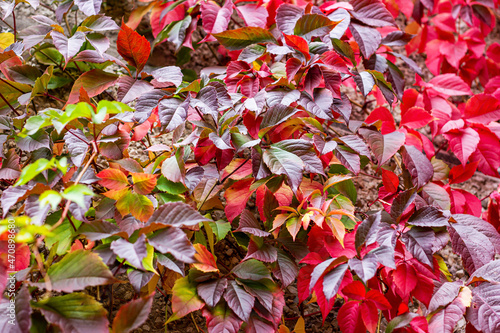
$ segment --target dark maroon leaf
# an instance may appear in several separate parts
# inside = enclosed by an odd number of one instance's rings
[[[117,96],[119,101],[125,103],[129,103],[142,95],[151,91],[155,88],[149,82],[142,80],[137,80],[131,77],[127,76],[121,76],[117,82],[118,88]]]
[[[413,71],[421,76],[423,76],[423,73],[421,68],[411,59],[401,54],[394,52],[392,52],[393,55],[403,60]]]
[[[401,154],[405,165],[407,169],[412,177],[412,181],[413,185],[420,189],[423,186],[431,180],[434,173],[433,165],[431,163],[424,154],[413,146],[406,145],[402,147]]]
[[[384,245],[385,246],[380,246],[369,253],[374,254],[378,262],[385,266],[395,269],[396,268],[395,263],[395,253],[394,246],[390,246]],[[395,234],[393,231],[393,235],[395,236]],[[380,235],[380,230],[379,233]]]
[[[358,154],[352,153],[348,151],[344,148],[338,145],[335,151],[335,155],[339,160],[342,164],[344,166],[348,169],[355,174],[359,174],[361,166],[360,158]]]
[[[155,273],[147,271],[133,270],[132,270],[128,272],[128,278],[136,293],[139,293],[142,288],[147,285],[152,278],[155,274]]]
[[[157,262],[162,265],[171,270],[178,273],[183,276],[186,275],[184,271],[185,267],[184,262],[176,260],[172,255],[166,254],[168,255],[162,255],[164,254],[157,253]]]
[[[190,96],[183,101],[179,99],[175,98],[162,99],[158,105],[158,116],[160,121],[167,131],[172,131],[185,122],[188,114],[188,110],[190,101]]]
[[[321,277],[323,276],[325,272],[333,263],[335,259],[331,258],[324,261],[316,266],[311,274],[311,277],[309,285],[309,290],[312,291]]]
[[[287,35],[293,35],[295,26],[297,21],[304,15],[304,10],[301,8],[295,5],[285,3],[281,5],[278,9],[276,13],[276,21],[278,29],[282,32]]]
[[[432,247],[435,241],[435,235],[433,229],[426,229],[418,227],[413,227],[407,232],[403,234],[403,240],[409,252],[418,260],[423,263],[429,265],[432,269],[433,265],[433,254]]]
[[[183,75],[180,68],[176,66],[165,66],[167,67],[162,67],[151,72],[151,74],[156,81],[162,83],[162,84],[167,83],[171,83],[178,87],[182,82]]]
[[[89,142],[82,130],[78,129],[73,129],[67,131],[64,137],[69,152],[71,157],[72,162],[78,167],[82,165],[87,153],[89,146]]]
[[[405,32],[401,31],[393,31],[388,34],[382,39],[381,44],[383,44],[389,46],[403,46],[407,44],[414,36]]]
[[[391,158],[400,148],[404,144],[405,140],[405,135],[402,133],[397,131],[390,133],[384,135],[377,131],[367,130],[359,131],[368,142],[374,154],[378,161],[378,165],[381,166]]]
[[[207,305],[211,307],[215,307],[221,298],[223,294],[227,287],[228,282],[226,278],[221,279],[213,280],[206,282],[201,283],[197,285],[197,291],[199,296],[204,300]]]
[[[375,53],[379,46],[382,38],[379,32],[374,28],[369,27],[351,22],[349,27],[355,40],[358,44],[361,52],[365,59],[368,59]]]
[[[244,260],[253,258],[263,262],[271,263],[276,261],[278,253],[276,247],[270,244],[260,242],[259,241],[260,245],[255,241],[253,237],[251,237],[248,247],[248,251],[246,256],[245,256]]]
[[[452,217],[457,222],[451,224],[448,228],[450,235],[453,250],[462,256],[462,260],[467,271],[471,273],[493,260],[496,252],[498,254],[500,247],[500,236],[493,226],[487,222],[481,219],[471,215],[457,214]]]
[[[302,92],[300,100],[299,99],[298,104],[304,107],[304,109],[318,117],[322,119],[331,119],[331,109],[333,101],[333,97],[331,92],[326,89],[316,89],[313,98],[308,94],[304,92]]]
[[[273,275],[277,278],[282,282],[283,287],[286,287],[292,283],[296,278],[298,274],[298,268],[296,263],[294,259],[290,257],[287,253],[282,250],[278,251],[277,261],[274,269],[273,270]]]
[[[144,94],[139,97],[135,106],[134,119],[140,124],[146,121],[150,116],[154,108],[158,106],[160,100],[168,94],[162,90],[154,90]]]
[[[263,230],[258,221],[253,214],[249,210],[245,209],[242,213],[240,217],[239,226],[234,232],[244,232],[260,237],[266,237],[270,235],[270,233]]]
[[[38,149],[43,148],[50,148],[50,139],[47,133],[43,130],[39,130],[39,131],[32,135],[27,136],[23,138],[19,138],[17,141],[17,147],[22,150],[27,152],[31,152]]]
[[[224,298],[228,304],[228,305],[235,313],[239,317],[244,321],[248,321],[251,312],[255,302],[255,297],[251,295],[238,285],[236,281],[232,280],[233,281],[229,281],[227,288],[224,294]]]
[[[439,331],[448,332],[453,332],[458,323],[463,317],[471,299],[471,291],[466,286],[453,301],[445,308],[441,310],[432,317],[429,323],[428,327],[430,332],[435,332]]]
[[[390,12],[387,10],[385,5],[382,1],[378,0],[355,0],[351,2],[354,10],[351,13],[353,17],[366,24],[377,27],[381,27],[386,26],[395,25],[394,19]]]
[[[194,256],[196,251],[186,235],[181,229],[174,227],[168,227],[170,228],[163,229],[148,237],[148,242],[157,250],[161,253],[171,253],[177,260],[187,263],[194,263],[195,261]]]
[[[348,124],[349,122],[352,110],[352,105],[349,99],[345,94],[341,93],[341,99],[333,99],[332,107],[334,111],[342,115],[344,119]]]
[[[362,260],[357,258],[353,258],[349,260],[349,266],[364,283],[366,284],[368,280],[370,280],[376,273],[378,265],[378,260],[376,255],[372,253],[368,253],[368,254],[364,256]]]
[[[471,305],[467,310],[467,318],[474,326],[478,330],[487,333],[492,333],[500,331],[500,285],[496,284],[484,283],[473,289],[473,296]]]
[[[456,281],[454,282],[446,282],[442,284],[439,288],[434,294],[429,304],[428,311],[429,313],[433,312],[437,310],[441,307],[444,307],[451,303],[459,294],[460,290],[463,286],[463,281]]]
[[[427,206],[422,208],[418,210],[412,215],[407,223],[415,226],[426,227],[438,227],[449,226],[449,217],[445,216],[445,214],[440,210],[436,208],[431,206]]]
[[[379,227],[381,220],[381,216],[380,212],[375,213],[369,216],[364,220],[360,223],[356,231],[355,238],[355,245],[358,249],[361,245],[366,244],[366,246],[373,244],[377,241],[377,235]]]
[[[367,145],[366,144],[359,136],[355,135],[348,135],[338,138],[347,146],[359,154],[365,156],[370,157],[370,152]]]
[[[390,214],[394,220],[399,221],[402,215],[410,205],[414,202],[417,195],[415,188],[399,193],[392,203],[391,210]]]
[[[309,141],[298,139],[292,139],[288,140],[283,140],[273,145],[273,146],[284,150],[294,154],[298,156],[304,163],[304,168],[305,172],[309,173],[313,173],[325,175],[321,161],[313,151],[313,143]]]
[[[333,269],[324,276],[323,281],[323,291],[325,296],[328,301],[336,295],[341,284],[344,276],[348,268],[348,264],[341,264]]]
[[[143,268],[142,260],[147,256],[146,239],[145,235],[143,233],[136,241],[135,243],[131,243],[124,239],[119,239],[112,242],[110,247],[116,255],[127,260],[132,265],[138,268]]]
[[[500,260],[497,259],[483,266],[475,271],[471,276],[467,282],[469,284],[473,282],[482,281],[486,281],[490,282],[495,283],[495,282],[500,283]]]
[[[355,81],[357,86],[362,93],[365,97],[371,92],[375,84],[375,80],[373,76],[368,72],[364,71],[360,73],[355,75],[354,78]]]

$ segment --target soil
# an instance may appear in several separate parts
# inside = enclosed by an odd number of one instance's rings
[[[205,320],[199,311],[180,319],[165,326],[164,322],[171,314],[169,299],[170,295],[161,293],[157,291],[151,312],[146,322],[133,332],[170,332],[177,333],[206,332]],[[102,288],[99,293],[94,289],[87,290],[94,295],[100,295],[105,307],[110,310],[110,322],[114,317],[120,306],[133,299],[138,297],[133,288],[130,284],[124,283]],[[339,332],[336,320],[336,311],[332,311],[323,322],[317,303],[303,304],[303,312],[306,317],[306,332],[320,332],[324,333]],[[356,188],[365,196],[358,198],[356,205],[358,210],[363,211],[382,208],[376,204],[370,207],[369,204],[377,198],[377,188],[379,180],[366,175],[361,175],[355,179]],[[208,44],[202,44],[196,51],[191,53],[191,58],[182,68],[194,70],[198,74],[203,67],[222,65],[222,56],[211,50]],[[480,198],[486,197],[499,186],[500,180],[477,173],[469,181],[455,186],[469,191]],[[293,283],[285,291],[284,321],[287,327],[292,330],[300,314],[297,296],[297,286]],[[229,236],[226,240],[219,242],[217,246],[218,260],[228,267],[232,267],[242,259],[242,254],[238,253],[236,241]],[[156,47],[153,52],[148,65],[152,67],[175,65],[177,58],[173,45],[163,43]],[[103,6],[105,13],[114,18],[119,25],[122,17],[128,18],[134,6],[133,1],[107,0]],[[454,279],[467,279],[460,258],[447,246],[440,253],[443,257]],[[29,17],[35,13],[31,7],[21,4],[17,17],[18,30],[22,29],[34,23]],[[137,143],[132,143],[129,149],[131,157],[143,159],[147,158],[143,148]],[[409,87],[414,81],[414,73],[399,59],[397,65],[403,69]],[[53,107],[61,107],[60,103],[49,100],[38,99],[37,104],[40,108]],[[148,40],[153,40],[146,18],[137,30],[144,31]],[[111,40],[110,54],[117,55],[116,46],[117,32],[108,36]],[[350,88],[344,91],[357,102],[364,103],[363,99]],[[54,12],[41,6],[35,14],[54,17]],[[153,143],[165,143],[170,144],[170,136],[152,137]],[[366,116],[360,108],[354,106],[353,117],[361,119]],[[424,58],[420,55],[411,55],[412,59],[425,69]],[[465,322],[457,328],[457,332],[464,332]],[[127,275],[120,272],[118,279],[127,280]],[[424,79],[428,80],[432,75],[426,70]],[[486,208],[487,200],[482,200],[483,208]],[[376,176],[371,170],[365,170],[365,172]],[[496,29],[494,34],[498,36],[500,30]],[[58,91],[62,95],[68,92]],[[161,282],[157,286],[162,289]],[[195,37],[200,39],[199,35]]]

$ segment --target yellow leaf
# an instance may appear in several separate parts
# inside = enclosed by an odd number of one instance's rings
[[[294,328],[294,333],[306,333],[305,328],[305,322],[303,318],[304,317],[300,317],[297,322]]]
[[[5,49],[9,46],[14,43],[15,39],[13,34],[11,33],[5,32],[7,33],[0,33],[0,48]]]

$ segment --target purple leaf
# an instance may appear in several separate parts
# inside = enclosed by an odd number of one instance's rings
[[[116,255],[127,260],[130,264],[138,268],[143,269],[142,261],[147,255],[147,249],[145,241],[146,237],[143,233],[133,244],[124,239],[119,239],[112,242],[110,247]]]
[[[351,20],[351,17],[348,11],[342,8],[339,8],[332,13],[328,15],[329,19],[335,22],[340,22],[332,29],[334,30],[330,31],[329,37],[332,38],[341,39],[347,30]]]
[[[168,67],[164,67],[154,70],[151,74],[155,80],[161,83],[171,83],[178,87],[182,82],[183,75],[180,68],[176,66],[166,66]]]
[[[111,17],[106,16],[102,14],[99,15],[94,15],[85,19],[82,23],[81,25],[86,27],[96,32],[99,32],[117,30],[121,28],[115,23]]]
[[[384,135],[379,132],[370,130],[359,131],[368,142],[376,158],[377,158],[379,167],[386,163],[401,147],[405,141],[405,134],[397,131],[390,133]]]
[[[72,129],[68,130],[64,136],[64,140],[66,144],[72,161],[75,166],[81,167],[86,156],[87,152],[89,148],[89,142],[82,130],[78,129]]]
[[[355,40],[358,44],[361,52],[365,59],[369,59],[377,50],[380,44],[382,38],[379,32],[374,28],[369,27],[350,22],[352,23],[349,26],[349,27]]]
[[[334,297],[337,293],[344,276],[348,268],[348,264],[341,264],[329,272],[324,276],[323,283],[323,291],[325,296],[328,301]]]
[[[150,282],[155,273],[147,271],[134,270],[130,270],[128,273],[128,278],[136,293],[140,293],[140,290]]]
[[[352,153],[348,151],[344,148],[341,146],[337,146],[336,150],[335,151],[335,156],[338,158],[342,165],[355,174],[359,174],[361,166],[360,158],[358,154]]]
[[[402,158],[405,165],[407,169],[412,177],[412,184],[418,188],[422,187],[431,180],[434,172],[433,166],[424,154],[413,146],[405,145],[401,151]]]
[[[18,138],[17,143],[17,147],[22,150],[26,152],[31,152],[38,149],[43,148],[50,148],[50,139],[47,133],[43,130],[39,130],[39,131],[32,135],[27,136],[23,138]]]
[[[161,123],[165,126],[167,131],[172,131],[180,125],[184,123],[187,117],[190,98],[189,96],[186,100],[182,101],[176,98],[170,98],[161,100],[158,106],[158,115]]]
[[[206,282],[201,283],[197,285],[197,291],[198,295],[202,298],[209,307],[215,307],[221,298],[228,285],[228,281],[225,277],[221,279],[213,280]]]
[[[102,0],[75,0],[74,2],[83,13],[87,16],[97,15],[100,11]]]
[[[393,31],[388,34],[382,39],[381,44],[383,44],[389,46],[404,46],[415,36],[402,31]]]
[[[366,244],[367,247],[377,241],[377,235],[379,227],[381,220],[381,216],[380,211],[376,213],[369,216],[364,220],[360,223],[356,231],[355,238],[355,245],[358,249],[361,245]]]
[[[284,150],[294,154],[298,156],[302,160],[304,164],[304,171],[308,173],[314,173],[324,175],[323,165],[321,161],[316,154],[312,150],[313,146],[312,142],[300,139],[291,139],[287,140],[283,140],[273,145],[273,146]]]
[[[278,29],[283,33],[287,35],[293,35],[295,26],[297,21],[304,15],[304,10],[296,5],[288,4],[284,3],[277,9],[276,16],[276,21]]]
[[[301,36],[305,39],[309,40],[313,37],[321,37],[329,34],[335,25],[329,18],[323,15],[314,13],[312,14],[306,14],[301,16],[297,21],[294,28],[294,35]]]
[[[118,93],[117,91],[118,100],[123,103],[129,103],[144,94],[154,90],[154,88],[149,82],[142,80],[137,80],[129,76],[121,76],[117,83],[118,87]]]
[[[333,99],[332,107],[334,111],[342,115],[347,124],[349,122],[352,110],[352,105],[349,99],[345,94],[341,93],[341,99]]]
[[[290,119],[298,110],[292,107],[288,107],[280,103],[281,104],[276,104],[267,110],[264,115],[260,126],[259,137],[263,137],[269,130],[275,126]]]
[[[102,54],[109,48],[110,44],[110,42],[108,38],[103,35],[99,33],[90,33],[92,34],[87,34],[86,37],[87,41],[101,54]]]
[[[140,124],[146,121],[150,116],[152,112],[155,107],[159,106],[159,101],[168,94],[162,90],[154,90],[140,96],[137,101],[135,108],[134,119]]]
[[[255,236],[262,237],[266,237],[270,235],[270,233],[263,230],[258,221],[253,214],[248,210],[246,209],[241,213],[238,229],[235,230],[235,232],[243,232],[251,234]]]
[[[180,261],[187,263],[194,263],[195,261],[194,256],[196,251],[189,240],[186,235],[180,228],[170,227],[165,229],[161,230],[153,235],[148,237],[148,242],[157,250],[161,253],[171,253],[174,257]]]
[[[207,325],[208,333],[237,333],[242,323],[242,322],[233,312],[226,304],[221,304],[212,309],[208,309],[206,306],[202,310],[203,315],[207,320]]]
[[[31,297],[27,286],[23,284],[21,288],[14,298],[15,302],[13,305],[10,300],[3,297],[0,300],[0,331],[7,333],[18,333],[29,332],[32,323],[31,319],[32,309],[30,305]]]
[[[382,27],[386,26],[395,25],[394,19],[390,12],[387,10],[385,4],[378,0],[355,0],[350,2],[352,5],[354,10],[351,13],[353,17],[366,24],[376,27]]]
[[[403,234],[403,241],[405,244],[407,249],[416,259],[432,268],[434,267],[433,262],[433,253],[432,248],[435,241],[435,235],[433,229],[426,229],[418,227],[413,227],[407,232]]]
[[[270,244],[263,243],[259,245],[253,238],[250,238],[250,242],[249,242],[247,254],[243,260],[251,259],[251,258],[259,260],[259,261],[271,263],[277,260],[278,253],[277,248]]]
[[[276,266],[273,270],[273,275],[277,278],[282,282],[283,287],[287,287],[289,285],[294,282],[297,277],[298,273],[298,267],[294,259],[290,257],[287,253],[282,250],[278,251]]]
[[[408,221],[408,224],[416,226],[425,227],[438,227],[449,226],[449,217],[445,216],[445,214],[440,210],[436,208],[431,206],[427,206],[422,208],[418,210],[412,215]]]
[[[89,286],[108,284],[116,282],[115,278],[107,266],[97,254],[92,252],[81,250],[77,250],[64,256],[63,260],[51,265],[47,271],[47,275],[50,279],[52,290],[70,293],[77,290],[82,290]],[[45,282],[31,283],[41,288],[46,286]]]
[[[182,262],[177,260],[170,255],[164,255],[160,253],[157,253],[157,262],[162,265],[171,270],[178,273],[184,277],[185,275],[185,264]]]
[[[444,307],[451,303],[458,295],[460,290],[463,286],[463,281],[456,281],[454,282],[446,282],[441,285],[438,290],[436,290],[430,301],[428,309],[427,310],[429,314],[437,310],[441,307]]]
[[[471,299],[471,293],[470,288],[464,287],[458,296],[454,299],[452,303],[445,308],[441,310],[432,317],[429,323],[429,332],[446,332],[453,333],[458,322],[462,319],[465,312],[470,303]]]
[[[82,224],[78,231],[80,233],[86,236],[87,239],[91,241],[101,240],[101,239],[109,237],[122,231],[114,224],[109,222],[96,220],[91,222]]]
[[[282,149],[278,147],[271,146],[271,147],[265,150],[262,157],[263,162],[268,166],[270,171],[275,174],[280,175],[287,175],[289,183],[293,191],[296,192],[301,182],[303,177],[304,163],[301,158],[294,154]]]
[[[170,202],[158,207],[158,208],[151,217],[146,224],[145,227],[151,227],[155,230],[167,226],[181,227],[184,226],[188,227],[197,226],[201,222],[207,221],[208,219],[204,217],[196,210],[189,205],[182,202]]]
[[[370,280],[376,273],[378,265],[378,259],[376,255],[371,252],[364,256],[362,260],[357,258],[353,258],[349,260],[349,266],[364,283],[366,284],[368,280]]]
[[[224,298],[228,304],[228,305],[235,313],[239,317],[244,321],[248,321],[251,312],[255,302],[255,297],[251,295],[238,285],[236,281],[230,280],[228,284],[227,288],[224,294]]]
[[[370,157],[370,152],[367,145],[366,144],[359,136],[355,135],[346,135],[348,136],[343,136],[339,138],[344,144],[353,150],[357,153],[365,156]]]
[[[68,38],[63,34],[57,31],[52,31],[51,34],[54,44],[59,52],[62,54],[65,60],[66,64],[68,63],[70,59],[76,55],[85,41],[85,35],[83,32],[77,31],[72,37]]]
[[[301,97],[298,102],[303,108],[312,114],[322,119],[332,119],[331,110],[332,104],[334,99],[332,94],[329,90],[325,89],[316,89],[313,98],[308,94],[303,91]]]
[[[373,76],[368,72],[364,71],[354,76],[354,82],[355,80],[357,86],[362,93],[365,97],[371,92],[375,84],[375,80]]]
[[[500,260],[495,260],[478,269],[472,274],[467,282],[468,285],[473,282],[482,281],[486,281],[494,283],[495,282],[500,283]]]
[[[129,302],[121,306],[113,321],[112,332],[117,333],[126,333],[130,332],[139,327],[147,320],[151,309],[154,298],[155,292],[147,296],[136,299]]]
[[[462,260],[467,271],[471,273],[493,260],[496,253],[498,253],[500,248],[500,236],[493,226],[487,222],[474,216],[463,214],[457,214],[452,217],[458,223],[453,223],[448,228],[450,235],[453,250],[462,256]]]

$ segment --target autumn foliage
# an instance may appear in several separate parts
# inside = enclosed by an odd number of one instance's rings
[[[477,173],[500,178],[500,44],[491,39],[499,3],[495,0],[353,0],[348,2],[262,1],[141,1],[127,20],[102,15],[101,0],[62,2],[52,5],[53,17],[33,15],[33,25],[19,32],[10,24],[20,6],[39,6],[38,1],[1,2],[2,20],[13,30],[0,34],[0,160],[1,207],[4,220],[0,221],[0,290],[6,290],[0,304],[2,331],[129,332],[143,325],[158,298],[165,297],[165,325],[196,312],[205,318],[207,332],[305,332],[308,320],[307,304],[316,303],[324,320],[335,320],[343,333],[388,332],[452,332],[465,317],[467,332],[500,332],[500,192],[481,199],[459,186]],[[148,64],[153,49],[163,42],[174,45],[176,65],[154,68]],[[196,73],[186,65],[202,44],[220,63]],[[440,251],[449,245],[460,258],[467,275],[462,279],[451,276]],[[136,294],[112,314],[113,285],[131,284]],[[293,291],[299,311],[296,321],[284,319],[285,294]],[[238,260],[229,266],[224,261],[224,246],[230,246]],[[151,25],[152,37],[135,31],[144,20]],[[8,317],[10,300],[15,300],[15,318]],[[110,48],[109,32],[117,32],[116,45]]]

